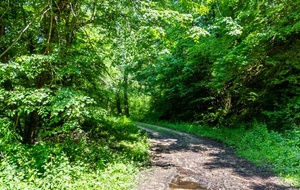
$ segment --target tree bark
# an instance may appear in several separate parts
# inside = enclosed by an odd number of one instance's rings
[[[116,103],[117,111],[119,116],[122,115],[121,100],[120,96],[120,92],[118,90],[116,93]]]
[[[128,74],[125,70],[124,75],[124,110],[126,117],[130,117],[129,111],[129,107],[128,92]]]

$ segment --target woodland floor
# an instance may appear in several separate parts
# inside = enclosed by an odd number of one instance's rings
[[[140,174],[139,179],[138,190],[182,190],[187,189],[210,190],[219,190],[223,189],[238,190],[260,190],[269,189],[267,190],[287,189],[292,190],[297,189],[290,186],[280,178],[275,176],[268,169],[259,167],[250,162],[235,155],[233,150],[227,147],[221,143],[204,137],[200,137],[172,130],[156,126],[155,127],[167,132],[158,132],[147,128],[139,127],[148,132],[151,143],[151,148],[152,162],[148,169],[143,170]]]

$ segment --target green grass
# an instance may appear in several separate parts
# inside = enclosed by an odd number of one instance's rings
[[[252,125],[250,129],[246,129],[246,127],[242,125],[237,128],[214,128],[206,126],[200,126],[195,124],[181,123],[171,123],[163,121],[158,122],[150,122],[153,124],[184,132],[207,137],[220,141],[235,149],[236,154],[262,166],[270,166],[275,173],[283,177],[295,185],[300,186],[300,128],[291,130],[284,133],[280,133],[268,130],[265,124],[254,122],[246,126]],[[149,128],[149,125],[144,126]]]
[[[147,137],[129,120],[125,118],[116,119],[112,118],[89,132],[81,133],[85,134],[79,139],[64,137],[62,139],[54,138],[42,141],[32,146],[27,146],[18,142],[18,136],[13,134],[9,126],[2,122],[0,134],[0,189],[6,190],[29,189],[73,189],[77,190],[92,189],[125,190],[130,189],[134,189],[139,168],[149,161],[148,144]]]

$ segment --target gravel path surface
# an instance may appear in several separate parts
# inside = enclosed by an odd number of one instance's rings
[[[180,132],[156,126],[158,128],[167,132],[158,132],[147,128],[139,127],[148,132],[151,145],[152,164],[149,168],[141,172],[139,178],[138,190],[182,190],[186,189],[209,190],[219,190],[223,189],[238,190],[276,190],[287,189],[291,190],[298,189],[290,186],[288,184],[265,169],[258,167],[251,163],[235,155],[233,150],[216,141],[206,138]]]

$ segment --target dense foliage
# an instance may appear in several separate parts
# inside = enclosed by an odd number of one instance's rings
[[[164,26],[164,36],[161,40],[165,48],[154,61],[153,68],[147,67],[143,72],[153,97],[153,108],[155,113],[160,112],[161,119],[188,120],[208,123],[231,125],[241,121],[250,121],[255,119],[267,122],[272,127],[280,129],[299,124],[299,78],[299,27],[300,20],[298,15],[299,3],[292,1],[240,1],[223,0],[219,1],[210,1],[206,4],[208,10],[201,13],[193,12],[189,10],[180,9],[185,15],[189,15],[189,23],[182,26]]]
[[[117,121],[110,118],[110,114],[114,112],[114,91],[117,75],[117,69],[120,64],[114,63],[118,53],[127,52],[122,47],[114,53],[116,40],[121,37],[122,25],[127,22],[136,19],[135,10],[147,4],[130,1],[117,2],[109,0],[105,1],[87,0],[29,0],[11,1],[5,0],[0,2],[0,174],[0,189],[129,189],[133,187],[137,168],[144,164],[148,159],[147,142],[143,134],[124,117]]]
[[[0,188],[3,189],[112,189],[132,189],[136,184],[135,178],[139,167],[145,164],[149,159],[148,150],[148,142],[144,135],[126,118],[121,118],[117,120],[111,118],[104,123],[96,125],[93,131],[87,132],[80,130],[73,131],[69,134],[65,134],[61,133],[52,138],[44,139],[31,146],[27,146],[19,142],[19,137],[15,135],[13,129],[6,125],[2,126],[0,133],[0,145],[1,149],[0,156],[1,161],[0,166]]]

